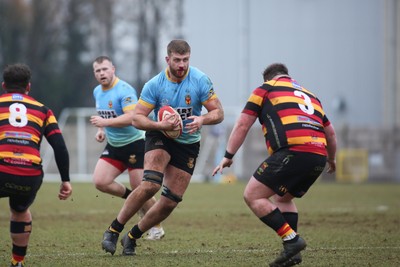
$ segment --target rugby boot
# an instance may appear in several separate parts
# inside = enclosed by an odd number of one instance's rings
[[[283,249],[278,257],[271,263],[270,262],[270,267],[277,267],[294,266],[292,265],[284,265],[292,258],[301,251],[305,249],[307,245],[304,239],[299,236],[296,242],[284,242],[283,245]]]
[[[151,240],[160,240],[165,236],[165,232],[163,228],[161,226],[159,227],[153,227],[149,230],[146,238],[144,239]]]
[[[280,265],[280,266],[284,267],[288,267],[300,264],[302,262],[302,258],[301,253],[299,253],[295,255],[287,261]]]
[[[106,253],[108,252],[114,255],[115,251],[116,251],[116,247],[119,235],[119,233],[111,230],[110,231],[110,228],[106,230],[103,235],[102,248]]]
[[[128,233],[127,233],[122,237],[121,241],[120,241],[123,248],[122,255],[127,256],[132,256],[136,254],[135,251],[136,244],[136,240],[135,239],[131,239],[128,235]]]

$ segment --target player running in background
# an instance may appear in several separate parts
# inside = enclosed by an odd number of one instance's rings
[[[191,52],[189,44],[183,40],[173,40],[168,44],[166,60],[168,67],[145,84],[138,103],[134,111],[133,124],[138,128],[146,130],[146,146],[143,181],[127,198],[117,217],[111,224],[105,234],[110,231],[121,233],[129,219],[133,216],[146,201],[152,197],[162,188],[161,197],[157,202],[134,227],[122,237],[123,255],[135,255],[136,242],[147,230],[161,222],[168,217],[181,201],[188,186],[194,170],[200,147],[200,130],[203,125],[217,124],[223,120],[224,114],[221,104],[214,91],[212,82],[205,74],[196,68],[189,65],[189,61]],[[168,119],[158,122],[156,118],[159,108],[165,105],[171,105],[181,116],[184,126],[182,135],[176,139],[168,139],[160,130],[173,130],[179,122],[178,117],[172,122]],[[117,241],[106,237],[102,243],[104,247],[108,246],[114,247]],[[202,116],[201,112],[203,105],[208,112]],[[153,120],[147,117],[154,110]]]
[[[132,126],[132,112],[138,100],[136,90],[126,82],[118,78],[115,74],[115,68],[110,58],[103,56],[99,56],[93,63],[93,67],[95,78],[100,84],[94,88],[93,94],[96,104],[97,115],[90,118],[92,125],[96,126],[98,130],[95,137],[98,142],[102,142],[107,138],[107,144],[98,161],[95,167],[93,178],[94,183],[97,189],[103,192],[126,199],[131,192],[131,190],[115,180],[121,174],[127,169],[129,175],[130,185],[133,190],[139,185],[143,175],[144,141],[144,131],[139,130]],[[154,240],[161,239],[166,234],[160,224],[148,231],[148,239]],[[143,215],[157,200],[153,197],[144,205],[140,215]]]
[[[8,197],[11,214],[10,221],[10,231],[12,242],[12,253],[11,266],[24,266],[24,261],[32,228],[32,216],[29,208],[34,201],[37,193],[41,186],[44,174],[41,166],[40,144],[44,136],[53,149],[56,162],[62,181],[58,196],[60,200],[66,200],[72,193],[69,174],[69,154],[56,119],[51,110],[28,95],[30,88],[31,70],[26,64],[15,64],[6,66],[3,72],[3,81],[2,85],[5,93],[0,96],[0,198]]]
[[[286,267],[298,264],[303,260],[300,253],[306,246],[306,242],[297,234],[298,210],[292,198],[302,197],[323,171],[327,161],[329,166],[328,173],[335,172],[336,137],[334,129],[324,112],[320,102],[314,94],[303,87],[290,77],[285,65],[277,63],[267,67],[263,73],[264,83],[253,91],[247,102],[230,135],[227,146],[225,156],[214,170],[213,175],[232,165],[234,156],[243,143],[250,128],[257,118],[261,124],[270,156],[262,162],[248,182],[244,192],[244,198],[246,203],[256,216],[265,224],[274,230],[283,239],[283,251],[269,266],[274,267]]]

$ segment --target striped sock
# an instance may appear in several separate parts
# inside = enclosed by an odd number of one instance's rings
[[[281,237],[283,241],[289,241],[293,239],[293,242],[296,237],[297,237],[297,233],[290,227],[288,223],[285,223],[279,230],[278,228],[277,234]]]
[[[277,208],[265,216],[261,217],[260,220],[264,223],[270,227],[281,237],[283,241],[296,241],[298,237],[297,238],[297,234],[290,226],[286,221],[284,217],[278,208]]]

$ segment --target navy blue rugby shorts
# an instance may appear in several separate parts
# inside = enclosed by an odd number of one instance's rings
[[[9,197],[9,207],[18,212],[22,212],[29,208],[34,201],[37,193],[41,186],[43,179],[43,174],[39,176],[18,176],[6,173],[0,173],[0,198]]]
[[[102,159],[108,162],[118,169],[122,172],[127,169],[143,169],[144,159],[144,153],[145,143],[144,139],[140,139],[121,147],[115,147],[107,143],[107,144],[100,157]]]
[[[291,151],[287,149],[281,149],[274,153],[262,162],[256,170],[253,175],[257,180],[272,189],[277,194],[281,196],[285,195],[287,193],[299,198],[303,196],[324,170],[326,163],[326,156],[312,153]]]
[[[190,174],[191,175],[193,174],[200,148],[200,141],[192,144],[185,144],[179,143],[173,140],[174,139],[167,138],[164,134],[159,131],[146,131],[146,141],[145,150],[146,152],[151,150],[158,149],[162,149],[166,151],[170,154],[171,158],[169,164]]]

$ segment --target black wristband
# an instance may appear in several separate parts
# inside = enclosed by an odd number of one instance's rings
[[[224,157],[228,159],[232,159],[234,156],[234,154],[232,154],[227,151],[225,151],[225,153]]]

